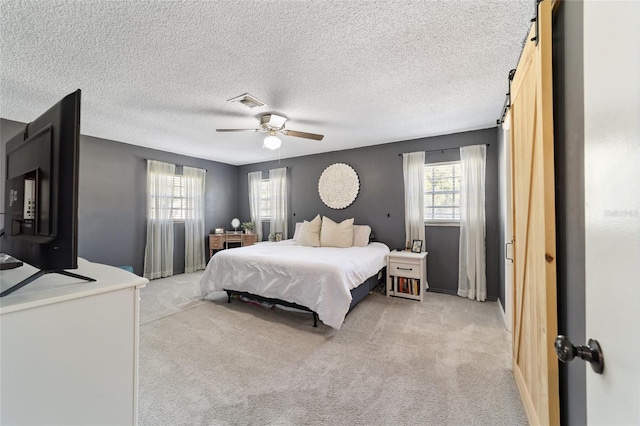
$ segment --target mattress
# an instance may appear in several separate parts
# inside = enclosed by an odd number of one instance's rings
[[[389,247],[382,243],[375,242],[363,247],[336,248],[332,247],[311,247],[299,245],[292,240],[277,242],[264,242],[250,246],[219,251],[209,261],[200,283],[203,296],[215,291],[230,290],[246,292],[265,297],[283,300],[305,306],[317,313],[322,322],[336,329],[340,328],[348,311],[352,298],[350,291],[381,270],[386,264],[386,257],[389,252]]]

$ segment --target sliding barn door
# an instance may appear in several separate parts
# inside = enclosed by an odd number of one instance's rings
[[[511,126],[513,181],[514,235],[514,280],[513,373],[529,420],[532,425],[559,425],[558,361],[552,345],[557,333],[555,220],[552,100],[551,35],[551,1],[543,1],[539,6],[538,16],[537,41],[531,41],[536,35],[536,24],[534,23],[521,57],[511,87]]]

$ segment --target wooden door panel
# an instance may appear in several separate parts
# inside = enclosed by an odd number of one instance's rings
[[[536,29],[533,25],[522,55],[511,88],[511,123],[514,225],[514,302],[513,353],[513,372],[530,424],[559,424],[558,364],[552,347],[557,330],[555,243],[555,224],[551,60],[551,3],[547,1],[539,4],[537,42],[530,40],[536,36]]]

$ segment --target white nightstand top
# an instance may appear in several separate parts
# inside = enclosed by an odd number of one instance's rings
[[[421,259],[427,256],[428,252],[424,252],[416,253],[409,251],[399,251],[393,250],[395,251],[391,251],[388,255],[390,257],[400,257],[414,259]]]

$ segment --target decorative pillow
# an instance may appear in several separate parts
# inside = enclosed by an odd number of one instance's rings
[[[299,238],[303,222],[297,222],[295,228],[295,230],[293,238],[295,242],[298,242],[298,238]]]
[[[364,247],[368,245],[370,240],[369,240],[371,232],[371,228],[367,225],[353,225],[353,240],[352,245],[359,247]]]
[[[304,221],[299,234],[297,242],[298,244],[306,246],[319,247],[320,245],[320,232],[322,223],[320,215],[318,215],[311,221]]]
[[[320,246],[325,247],[338,247],[342,248],[351,247],[353,242],[353,224],[354,220],[353,218],[347,219],[339,223],[339,224],[324,216],[323,215],[320,236]]]

